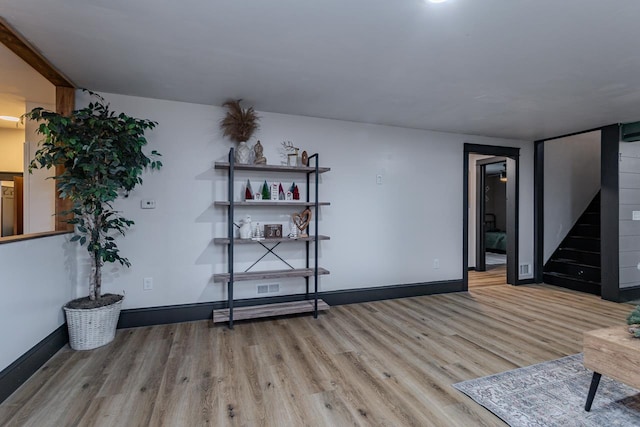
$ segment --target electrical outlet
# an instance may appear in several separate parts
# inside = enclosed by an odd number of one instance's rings
[[[438,258],[434,258],[433,261],[433,269],[439,269],[440,267],[440,262]]]
[[[143,290],[147,291],[153,289],[153,278],[151,277],[145,277],[143,280]]]

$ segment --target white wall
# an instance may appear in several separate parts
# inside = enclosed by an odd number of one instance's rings
[[[69,235],[59,235],[44,238],[0,244],[0,311],[0,341],[2,345],[0,352],[0,372],[65,322],[61,306],[73,297],[76,274],[76,252],[75,245],[68,243]]]
[[[35,169],[29,174],[29,165],[35,154],[43,137],[36,132],[40,123],[28,119],[25,123],[24,164],[24,234],[51,231],[55,230],[55,181],[49,178],[55,175],[55,169]],[[39,103],[27,102],[26,107],[28,112],[39,106],[54,112],[56,105]]]
[[[331,240],[320,244],[321,265],[330,270],[332,275],[321,277],[321,290],[325,291],[374,286],[462,279],[462,213],[463,143],[471,143],[521,147],[521,189],[520,246],[521,262],[531,263],[533,258],[533,198],[532,143],[505,140],[260,112],[261,127],[256,137],[261,140],[269,163],[279,163],[278,147],[283,140],[290,140],[310,153],[319,151],[322,165],[333,169],[321,177],[321,199],[331,201],[331,206],[322,208],[320,232],[331,236]],[[225,286],[212,282],[211,275],[226,270],[226,253],[224,247],[213,245],[213,237],[225,235],[225,209],[212,207],[213,201],[226,199],[225,173],[212,169],[213,161],[226,159],[230,143],[221,138],[218,124],[225,111],[217,107],[106,94],[114,109],[137,117],[158,120],[159,127],[149,134],[150,148],[162,152],[165,167],[162,171],[144,175],[145,183],[117,206],[137,223],[120,245],[122,254],[129,257],[133,265],[130,269],[108,266],[104,285],[108,291],[126,292],[124,308],[155,306],[220,300],[225,298]],[[249,213],[262,222],[285,222],[291,211],[270,211],[244,210],[237,212],[236,220]],[[295,263],[302,263],[303,245],[290,244],[281,252]],[[237,255],[238,267],[247,266],[260,251],[241,248]],[[237,298],[256,297],[255,284],[239,284],[236,288]],[[285,294],[303,292],[302,282],[279,282]],[[156,198],[156,210],[140,210],[141,198]],[[142,291],[143,277],[154,277],[154,291]],[[271,178],[252,176],[254,191],[258,183]],[[263,265],[269,267],[279,265],[268,256]],[[433,258],[440,259],[440,269],[433,269]],[[376,185],[376,175],[383,175],[383,185]],[[288,175],[276,178],[288,183]],[[237,178],[239,184],[246,181],[246,176]]]
[[[620,142],[619,147],[620,158],[619,165],[619,285],[621,289],[635,287],[640,285],[640,241],[640,221],[633,220],[633,211],[640,211],[640,145],[637,141],[632,143]]]
[[[544,262],[546,262],[600,189],[601,149],[601,138],[600,131],[587,133],[545,142],[544,151]]]
[[[24,129],[14,129],[0,128],[0,171],[7,172],[23,172],[23,145],[25,137]]]

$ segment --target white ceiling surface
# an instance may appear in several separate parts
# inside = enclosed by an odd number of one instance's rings
[[[418,0],[50,0],[0,0],[0,15],[42,51],[49,60],[78,85],[100,91],[218,105],[228,98],[243,98],[258,110],[462,133],[533,140],[589,129],[597,126],[640,119],[640,3],[636,0],[597,1],[593,0],[452,0],[437,5]]]

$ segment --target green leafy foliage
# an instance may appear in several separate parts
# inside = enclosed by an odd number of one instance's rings
[[[90,299],[101,297],[101,267],[106,262],[118,262],[124,266],[130,267],[128,259],[121,256],[113,235],[123,235],[134,222],[123,217],[113,209],[113,202],[119,197],[127,194],[143,181],[141,175],[147,169],[158,170],[164,165],[158,159],[161,155],[156,151],[151,151],[149,158],[142,150],[147,143],[144,132],[154,128],[158,123],[149,120],[133,118],[123,113],[114,113],[103,98],[90,91],[97,100],[84,108],[72,112],[69,117],[37,107],[25,114],[26,118],[41,122],[37,132],[45,137],[29,166],[29,172],[36,168],[51,168],[60,165],[65,167],[54,177],[60,198],[72,200],[72,210],[60,214],[74,214],[67,222],[75,226],[75,234],[71,240],[87,247],[93,263],[90,291]]]
[[[640,306],[636,306],[636,308],[628,315],[627,320],[627,324],[629,325],[636,324],[640,324]]]

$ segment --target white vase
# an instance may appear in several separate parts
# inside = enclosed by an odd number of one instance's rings
[[[238,145],[235,152],[235,159],[236,163],[241,164],[248,164],[249,162],[251,150],[245,141],[241,141]]]

